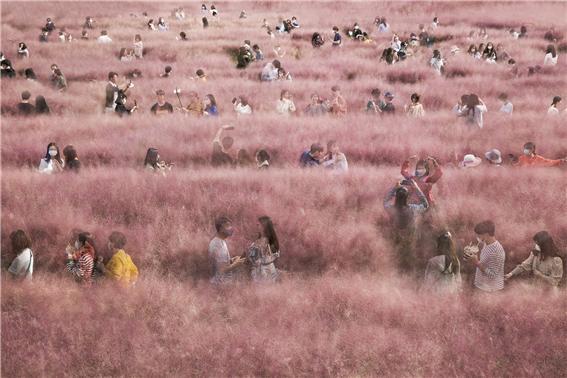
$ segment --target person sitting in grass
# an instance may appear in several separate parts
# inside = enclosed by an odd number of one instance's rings
[[[112,279],[124,286],[129,286],[134,284],[138,278],[139,272],[130,255],[125,252],[124,248],[127,242],[126,236],[122,232],[113,231],[108,238],[108,249],[112,252],[113,256],[105,265],[101,256],[97,257],[97,269],[107,277]]]

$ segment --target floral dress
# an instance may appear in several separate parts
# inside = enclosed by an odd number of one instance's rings
[[[251,277],[254,282],[275,282],[277,279],[279,274],[273,262],[279,257],[279,251],[273,253],[266,237],[262,237],[253,242],[249,248],[247,254],[247,258],[251,265]]]

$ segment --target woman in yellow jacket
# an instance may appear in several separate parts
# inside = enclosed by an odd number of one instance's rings
[[[126,286],[134,284],[138,277],[139,271],[129,255],[123,249],[126,244],[127,240],[124,234],[115,231],[109,236],[108,247],[113,253],[112,257],[105,265],[100,257],[98,263],[98,269],[103,272],[105,276],[109,277],[117,281]]]

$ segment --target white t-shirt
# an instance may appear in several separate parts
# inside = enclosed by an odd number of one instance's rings
[[[431,58],[430,63],[431,66],[436,70],[438,74],[441,74],[442,67],[444,66],[444,63],[443,59],[435,58]]]
[[[49,162],[44,158],[42,158],[39,165],[39,169],[38,167],[40,173],[50,174],[53,173],[54,170],[53,165],[53,159],[50,159]]]
[[[500,113],[501,112],[508,114],[512,114],[513,112],[513,104],[510,102],[505,102],[500,109]]]
[[[554,106],[550,106],[548,109],[548,110],[547,114],[550,115],[557,115],[559,114],[559,110]]]
[[[291,115],[289,114],[296,111],[295,105],[292,100],[286,99],[281,99],[277,101],[277,105],[276,109],[278,113],[286,115]]]
[[[274,67],[275,66],[271,63],[267,63],[265,67],[263,69],[261,75],[261,80],[264,81],[272,81],[277,79],[278,75],[278,69]]]
[[[221,268],[226,266],[230,264],[230,256],[228,248],[226,241],[218,237],[214,237],[211,241],[209,245],[208,252],[209,260],[213,268],[213,276],[210,281],[213,283],[224,283],[232,278],[231,272],[221,273]]]
[[[551,53],[549,53],[545,55],[544,61],[544,65],[556,65],[558,60],[558,56],[557,53],[555,57],[553,57]]]
[[[31,249],[26,248],[14,259],[10,266],[8,270],[11,273],[15,276],[25,276],[26,280],[32,280],[34,258]]]
[[[98,43],[104,43],[102,44],[108,43],[112,43],[112,39],[107,35],[102,35],[98,37],[97,40]]]

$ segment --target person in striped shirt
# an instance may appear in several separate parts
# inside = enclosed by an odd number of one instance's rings
[[[88,286],[92,283],[92,279],[96,255],[92,235],[87,232],[79,232],[75,239],[74,244],[69,243],[66,249],[67,257],[66,265],[69,272],[70,272],[77,282],[84,284]]]
[[[478,244],[484,244],[479,257],[474,253],[465,253],[465,257],[468,262],[476,266],[476,270],[474,284],[476,288],[486,292],[495,292],[504,289],[504,274],[505,252],[501,244],[495,239],[495,226],[494,222],[488,220],[480,223],[475,226],[474,230],[477,236]]]

